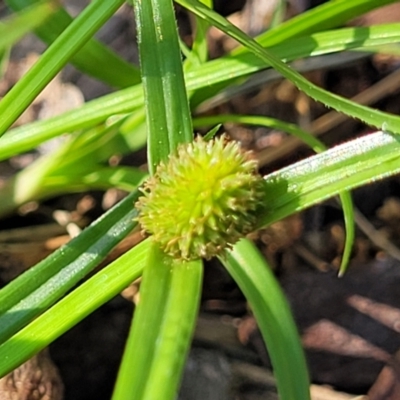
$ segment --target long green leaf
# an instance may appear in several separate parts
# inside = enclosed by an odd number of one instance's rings
[[[308,158],[302,161],[265,176],[265,208],[259,217],[259,227],[266,226],[287,216],[330,198],[345,190],[349,190],[395,174],[400,172],[400,138],[396,135],[383,132],[376,132],[335,147],[320,154]]]
[[[175,398],[182,370],[195,324],[199,302],[202,272],[202,261],[189,262],[184,264],[174,261],[162,253],[157,246],[153,244],[144,269],[140,293],[140,302],[135,311],[135,315],[121,365],[115,390],[112,399],[117,400],[156,399],[161,398],[166,400]]]
[[[48,19],[50,15],[54,15],[57,8],[55,3],[48,1],[46,2],[40,2],[34,6],[30,7],[25,10],[20,12],[5,20],[2,20],[0,26],[0,51],[3,51],[20,39],[27,33],[41,24]]]
[[[400,144],[396,137],[386,133],[378,132],[334,148],[326,152],[308,159],[277,172],[266,177],[266,202],[267,206],[260,222],[260,226],[266,225],[336,194],[343,190],[347,190],[400,171]],[[67,261],[63,256],[67,258],[72,256],[72,260],[76,258],[75,249],[78,254],[82,254],[82,248],[76,249],[70,246],[64,248],[41,264],[41,271],[48,276],[38,273],[39,268],[29,271],[0,291],[0,302],[3,312],[13,304],[11,297],[19,302],[18,295],[22,300],[30,291],[23,293],[27,284],[41,284],[53,275],[51,269],[58,265],[62,261]],[[82,245],[92,236],[93,231],[97,232],[97,238],[102,237],[107,230],[104,226],[100,227],[101,222],[113,223],[111,219],[103,218],[92,232],[85,238],[85,230],[76,240]],[[122,208],[130,207],[132,198],[124,203]],[[14,340],[11,350],[13,355],[16,343]],[[88,253],[84,253],[82,257],[87,257]],[[64,317],[68,321],[68,312]],[[34,282],[39,278],[42,282]],[[126,223],[132,223],[130,218]],[[97,247],[102,247],[101,241]]]
[[[387,24],[379,26],[352,28],[347,28],[317,33],[306,37],[296,38],[286,41],[268,48],[269,51],[282,60],[287,62],[301,58],[312,56],[318,56],[362,47],[366,52],[370,46],[374,48],[374,43],[380,43],[376,45],[381,47],[386,43],[394,43],[398,42],[400,33],[399,24]],[[202,68],[190,70],[186,76],[187,85],[192,90],[229,82],[239,77],[245,76],[254,72],[270,67],[264,60],[252,53],[247,52],[233,55],[229,55],[203,64]]]
[[[113,14],[122,4],[124,0],[112,0],[105,2],[101,0],[94,0],[77,18],[57,39],[39,59],[36,63],[17,83],[3,98],[0,102],[0,135],[2,135],[21,114],[34,99],[69,60]]]
[[[138,245],[92,277],[19,332],[0,346],[0,376],[3,376],[17,367],[32,356],[47,346],[53,341],[96,309],[117,295],[132,282],[139,277],[143,269],[146,256],[149,252],[150,242],[146,240]]]
[[[220,259],[239,286],[250,304],[268,349],[277,382],[278,390],[281,400],[310,400],[309,382],[307,366],[295,324],[291,315],[290,309],[280,287],[275,278],[271,269],[253,243],[248,240],[244,239],[235,244],[233,251],[227,252],[227,256]]]
[[[110,250],[122,240],[133,228],[137,224],[134,218],[138,215],[133,205],[139,195],[137,191],[132,193],[75,238],[42,261],[11,282],[0,291],[0,341],[3,341],[54,303],[90,271],[103,260]]]
[[[394,3],[399,0],[382,0],[378,2],[375,0],[336,0],[329,1],[319,6],[298,15],[270,30],[258,36],[256,39],[262,46],[270,46],[285,41],[290,41],[294,38],[317,32],[321,30],[325,31],[343,25],[350,20],[376,8],[389,4]],[[248,51],[246,47],[241,47],[234,51],[236,54],[241,52]],[[176,0],[178,4],[181,1]]]
[[[113,154],[125,154],[129,148],[122,138],[120,132],[121,125],[125,122],[127,118],[121,118],[116,122],[105,127],[101,125],[74,136],[65,141],[55,150],[41,157],[24,169],[7,180],[2,189],[2,201],[0,205],[0,216],[8,213],[28,201],[40,200],[64,193],[86,190],[90,188],[107,188],[115,186],[131,191],[146,174],[142,171],[120,167],[112,169],[102,167]]]
[[[124,60],[111,50],[95,39],[91,39],[72,57],[71,61],[78,69],[112,86],[121,88],[130,86],[140,82],[140,75],[138,69]],[[73,21],[73,19],[64,8],[60,8],[46,24],[35,29],[36,35],[49,45],[55,41],[58,37]],[[38,0],[5,0],[11,9],[18,11],[38,3]],[[29,23],[37,22],[34,17]]]
[[[162,398],[166,400],[175,398],[178,384],[194,327],[199,301],[202,265],[200,261],[183,264],[173,261],[162,253],[157,244],[154,244],[143,275],[143,282],[141,288],[141,300],[135,314],[113,397],[114,400],[145,399]],[[182,65],[173,9],[171,0],[154,0],[146,2],[134,1],[138,32],[141,66],[148,130],[148,156],[150,167],[150,173],[154,173],[156,167],[161,161],[165,161],[170,153],[175,150],[179,143],[190,141],[193,137],[190,114],[183,77]]]
[[[145,101],[148,132],[148,156],[150,173],[154,173],[156,167],[161,160],[166,160],[171,151],[175,150],[178,144],[192,140],[193,136],[189,108],[183,74],[176,22],[171,1],[134,1],[138,33],[138,39],[141,63],[141,69]]]
[[[400,117],[392,115],[360,105],[325,90],[316,86],[294,70],[289,67],[271,52],[266,50],[259,44],[224,18],[199,2],[195,0],[180,0],[179,3],[183,5],[199,17],[203,18],[211,23],[246,47],[267,64],[271,66],[285,77],[291,81],[301,90],[311,97],[336,110],[358,119],[380,129],[388,130],[395,133],[400,133]]]
[[[58,172],[58,174],[53,174],[45,178],[43,182],[43,190],[42,197],[51,197],[65,193],[77,192],[81,192],[89,190],[106,190],[112,188],[118,188],[129,192],[135,190],[145,179],[149,174],[137,168],[129,167],[103,167],[99,165],[91,172],[76,175],[68,172],[67,170]]]
[[[130,113],[143,106],[143,92],[141,86],[135,86],[87,103],[78,109],[50,119],[46,121],[39,121],[8,131],[0,140],[0,160],[33,148],[44,141],[64,133],[91,127],[96,124],[103,122],[112,115]],[[300,57],[326,54],[332,52],[359,47],[363,45],[368,46],[380,45],[400,40],[400,24],[395,24],[366,28],[350,28],[337,31],[326,32],[296,40],[295,39],[271,49],[277,56],[287,61]],[[231,56],[208,62],[198,68],[194,68],[187,72],[185,79],[188,91],[192,91],[212,85],[216,85],[260,70],[268,67],[265,62],[252,54],[242,54],[237,56]]]
[[[264,47],[270,47],[285,42],[292,46],[292,41],[308,34],[313,34],[321,30],[323,31],[343,25],[350,20],[377,7],[395,2],[397,0],[385,0],[379,3],[374,0],[357,0],[349,2],[346,0],[338,0],[334,1],[329,1],[317,7],[302,13],[272,29],[269,29],[255,39]],[[222,89],[235,82],[235,78],[233,77],[220,85],[203,89],[202,92],[206,93],[199,97],[201,99],[210,98]],[[240,46],[231,52],[233,56],[246,54],[249,50],[245,46]],[[199,104],[199,98],[198,94],[194,98],[195,104]],[[293,48],[297,47],[293,42]]]

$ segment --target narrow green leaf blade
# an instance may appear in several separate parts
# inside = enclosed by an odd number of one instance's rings
[[[334,1],[329,1],[314,8],[298,15],[283,23],[274,29],[272,29],[258,36],[256,39],[262,46],[270,46],[281,42],[308,34],[317,32],[321,30],[325,31],[329,29],[344,25],[348,21],[376,8],[381,7],[385,5],[394,3],[399,0],[382,0],[378,2],[375,0],[336,0]],[[235,53],[246,51],[246,47],[235,50]]]
[[[147,173],[137,168],[129,167],[105,167],[99,166],[91,172],[85,171],[77,175],[68,173],[68,171],[59,171],[57,175],[53,175],[46,177],[43,183],[43,197],[52,197],[59,194],[75,192],[81,192],[87,190],[105,190],[111,188],[118,188],[127,191],[133,191],[141,184],[148,175]]]
[[[90,39],[73,57],[71,61],[78,69],[114,87],[122,88],[130,86],[140,82],[140,74],[138,68],[128,63],[107,47],[95,39]],[[34,29],[39,38],[49,45],[54,42],[57,38],[73,21],[73,19],[64,8],[60,8],[46,24]],[[9,7],[16,11],[22,10],[39,2],[38,0],[5,0]],[[35,19],[31,20],[36,22]]]
[[[262,227],[334,196],[345,190],[349,190],[393,175],[400,172],[400,138],[396,135],[383,132],[376,132],[335,147],[320,154],[308,158],[302,161],[265,176],[265,208],[260,217],[259,226]]]
[[[267,347],[272,363],[281,400],[310,400],[307,366],[297,330],[289,306],[281,289],[265,259],[259,252],[253,243],[245,238],[236,244],[233,250],[226,253],[226,257],[219,258],[239,286],[251,305],[253,311]]]
[[[0,341],[3,341],[54,303],[90,271],[103,260],[110,250],[130,232],[137,223],[133,219],[138,215],[133,205],[140,194],[136,191],[128,196],[79,235],[64,246],[11,282],[0,290]]]
[[[123,0],[112,0],[105,2],[101,0],[94,0],[57,39],[39,59],[36,63],[24,76],[3,98],[0,102],[0,135],[2,135],[21,114],[34,99],[69,60],[91,37],[123,3]]]
[[[131,283],[141,275],[151,242],[147,240],[138,245],[99,272],[68,295],[0,346],[0,376],[3,376],[14,369],[44,348],[100,306],[113,298]]]
[[[183,5],[198,16],[207,20],[214,25],[246,47],[267,64],[271,66],[286,78],[293,82],[297,87],[312,98],[338,111],[358,119],[379,129],[388,130],[396,133],[400,133],[400,117],[392,115],[357,104],[352,101],[331,93],[315,85],[287,65],[283,62],[271,52],[265,49],[258,43],[217,13],[195,0],[180,0],[179,3]]]
[[[45,121],[39,121],[10,130],[0,140],[0,160],[33,148],[44,141],[65,133],[87,128],[104,121],[112,115],[130,113],[143,106],[143,91],[141,86],[137,85],[131,88],[120,91],[89,102],[78,109],[50,119]],[[367,28],[349,28],[317,34],[312,36],[290,41],[270,50],[282,59],[289,60],[303,57],[330,53],[362,46],[375,46],[400,40],[400,24],[387,25]],[[260,59],[251,53],[227,57],[205,63],[198,68],[191,69],[186,75],[187,89],[191,91],[228,81],[260,70],[269,67]]]
[[[3,51],[20,39],[27,33],[37,27],[49,18],[50,15],[54,15],[57,7],[53,2],[48,1],[46,2],[39,2],[34,6],[28,8],[12,16],[5,20],[2,20],[0,26],[0,51]]]
[[[140,302],[136,310],[114,393],[112,399],[117,400],[156,399],[160,398],[167,400],[175,398],[186,356],[195,324],[199,305],[202,276],[202,261],[183,263],[173,260],[160,251],[157,245],[153,244],[147,259],[143,275],[140,293]]]
[[[44,121],[38,121],[11,130],[0,138],[0,157],[8,158],[13,155],[33,148],[45,141],[67,132],[71,132],[92,127],[97,124],[103,123],[108,118],[113,115],[131,113],[139,108],[143,106],[143,95],[141,86],[137,85],[132,88],[126,89],[120,91],[89,102],[74,110],[65,113],[61,116],[50,118]]]
[[[142,2],[136,0],[134,2],[137,25],[142,77],[148,130],[148,156],[150,173],[154,173],[156,167],[161,160],[166,160],[171,151],[175,149],[179,143],[189,142],[193,137],[190,114],[183,75],[182,64],[174,12],[171,0],[159,1],[155,0]]]

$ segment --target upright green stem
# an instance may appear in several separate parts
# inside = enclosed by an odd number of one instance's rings
[[[193,333],[196,322],[200,299],[203,265],[201,260],[184,263],[176,261],[172,270],[171,287],[166,302],[164,318],[161,326],[151,369],[150,369],[144,394],[142,400],[165,399],[175,399],[179,387],[182,371],[185,364]]]
[[[167,263],[157,245],[153,243],[149,252],[143,274],[140,290],[140,302],[136,309],[128,339],[119,372],[112,400],[136,400],[141,399],[146,385],[148,376],[153,360],[160,329],[165,311],[166,299],[170,288],[172,264]]]

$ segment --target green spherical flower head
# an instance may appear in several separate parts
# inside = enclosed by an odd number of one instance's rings
[[[202,258],[208,259],[221,253],[225,248],[230,247],[242,237],[254,230],[256,222],[256,211],[263,197],[263,179],[257,173],[257,162],[250,157],[250,152],[243,152],[236,141],[227,141],[226,136],[206,141],[199,137],[192,143],[181,145],[175,154],[171,155],[167,163],[160,163],[154,176],[149,179],[142,190],[143,194],[136,205],[140,212],[139,221],[144,231],[153,235],[153,239],[160,244],[161,248],[172,257],[187,260]]]

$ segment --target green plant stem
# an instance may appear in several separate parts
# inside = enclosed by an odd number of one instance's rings
[[[144,270],[140,293],[140,302],[135,311],[135,315],[127,343],[112,400],[161,399],[166,400],[175,398],[182,370],[195,324],[199,304],[202,275],[202,261],[183,263],[174,261],[161,252],[156,244],[153,244]]]
[[[166,300],[170,288],[172,263],[168,264],[164,263],[165,259],[158,246],[151,241],[151,247],[147,256],[142,278],[140,290],[140,301],[135,310],[135,314],[127,341],[116,384],[112,399],[117,400],[141,399],[143,394],[154,355],[156,345],[165,310]]]
[[[143,397],[143,400],[162,399],[175,399],[178,390],[183,368],[186,360],[196,322],[200,299],[203,266],[201,260],[183,263],[175,261],[172,271],[171,286],[166,304],[163,322],[160,328],[157,344]]]

